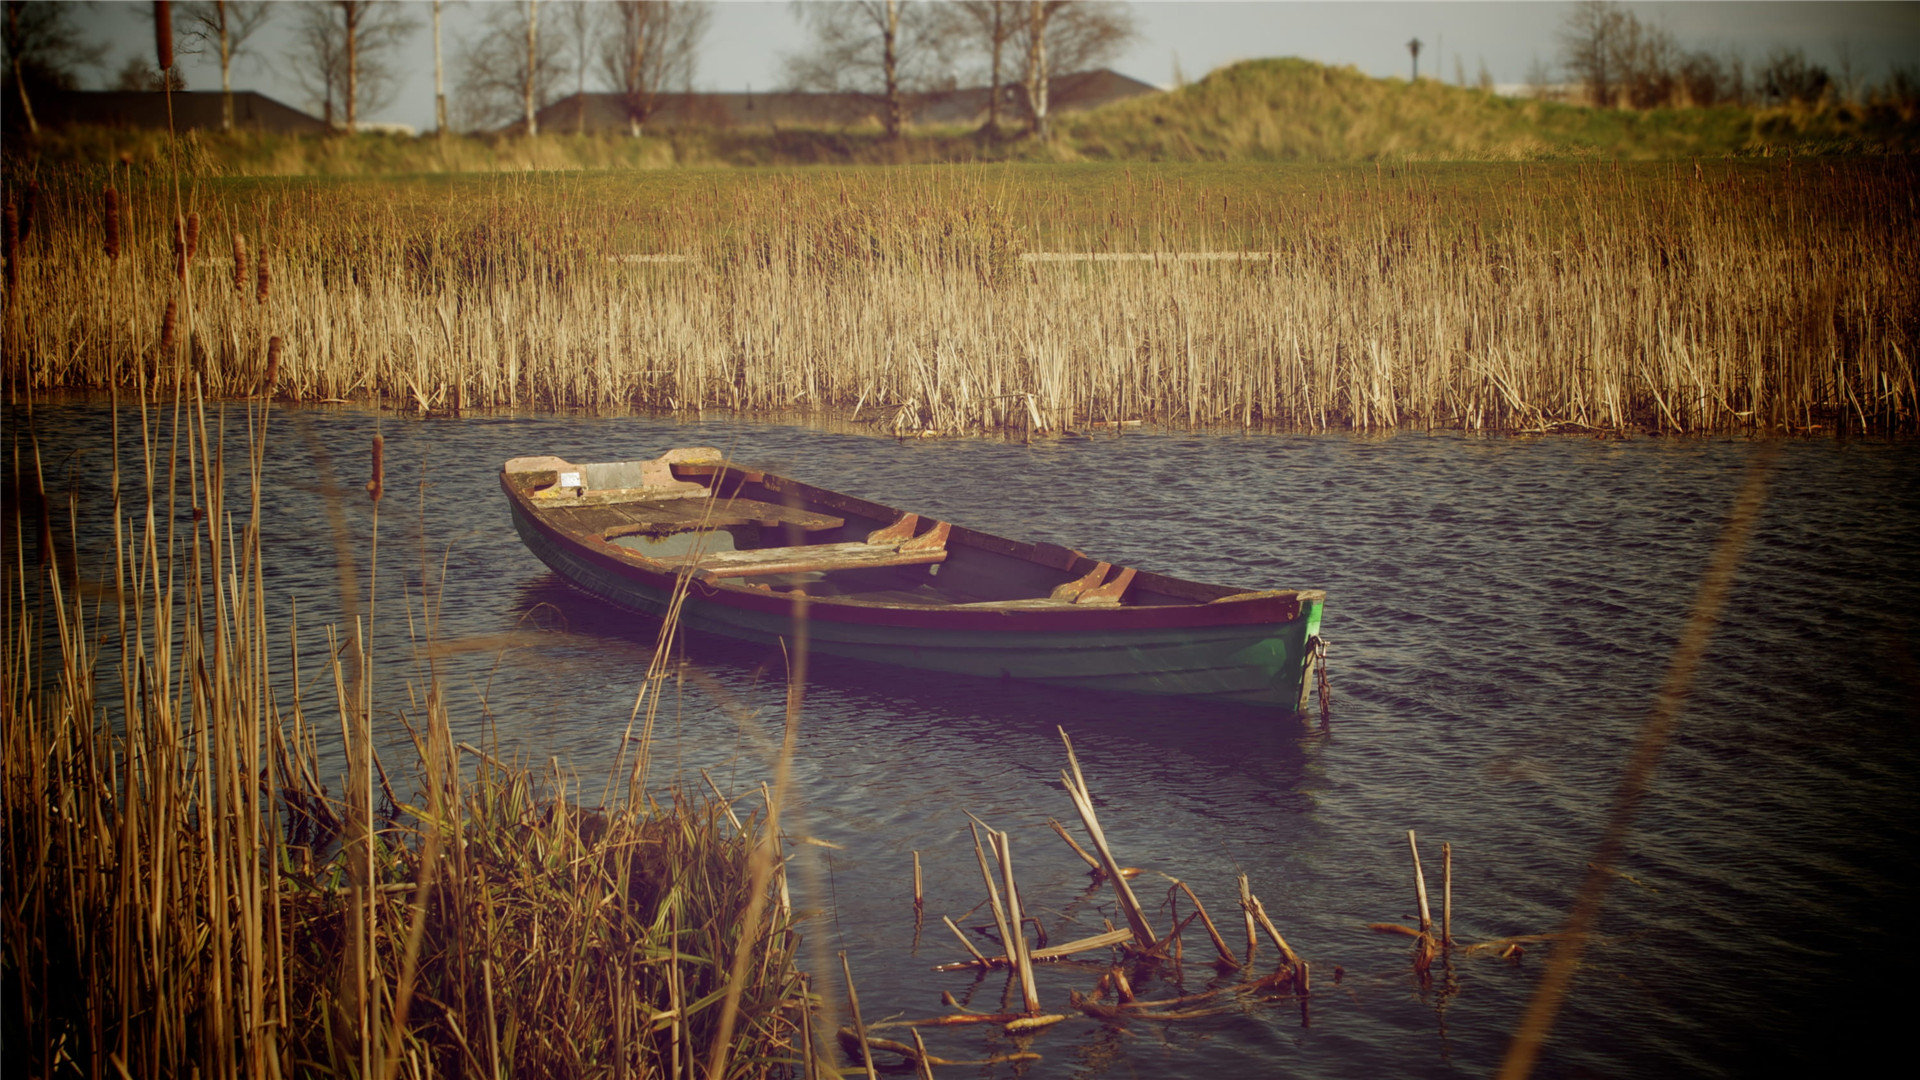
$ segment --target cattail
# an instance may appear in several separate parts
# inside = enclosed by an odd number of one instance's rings
[[[269,394],[277,381],[278,369],[283,348],[283,339],[277,335],[270,337],[267,353],[267,363],[262,385],[262,392]]]
[[[20,241],[23,245],[30,239],[33,229],[40,192],[40,186],[37,181],[28,181],[25,186],[19,226]]]
[[[242,234],[235,233],[233,237],[233,254],[234,262],[233,283],[236,294],[244,296],[248,280],[247,267],[247,248]]]
[[[157,65],[163,75],[174,65],[173,36],[170,14],[170,6],[167,0],[155,0],[153,11]]]
[[[177,301],[170,298],[163,316],[159,348],[161,355],[170,355],[174,347],[177,316]]]
[[[120,201],[116,189],[109,187],[104,190],[104,217],[105,251],[109,259],[117,260],[121,252],[120,213]]]
[[[173,250],[178,278],[184,283],[186,279],[188,259],[186,243],[186,226],[183,218],[176,214],[173,237]]]
[[[270,293],[271,275],[265,249],[257,261],[257,284],[256,297],[258,303],[264,305],[267,301]]]
[[[196,211],[187,215],[185,227],[185,249],[187,258],[192,259],[197,252],[197,245],[201,225],[200,216]]]
[[[384,437],[377,434],[373,437],[371,457],[372,465],[372,478],[367,485],[367,490],[372,501],[376,503],[380,500],[383,492],[384,464]]]
[[[19,256],[19,225],[17,208],[13,199],[9,197],[4,208],[4,236],[5,282],[8,293],[8,301],[11,302],[18,283],[17,267]]]

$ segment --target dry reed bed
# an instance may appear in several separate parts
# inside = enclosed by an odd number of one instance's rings
[[[318,674],[327,701],[301,702],[298,655],[280,661],[287,628],[269,627],[257,520],[265,409],[247,410],[251,506],[227,506],[220,417],[194,404],[123,415],[120,433],[140,446],[144,477],[114,477],[113,566],[88,565],[58,542],[64,524],[48,519],[28,422],[11,439],[0,695],[0,931],[4,936],[0,1025],[10,1069],[37,1076],[656,1076],[780,1074],[801,1058],[809,999],[793,961],[795,938],[785,906],[768,900],[769,824],[708,801],[661,808],[642,797],[645,772],[616,766],[613,804],[591,809],[569,798],[569,777],[537,774],[454,742],[437,686],[430,679],[401,711],[418,751],[417,769],[389,774],[373,756],[375,701],[358,674],[371,660],[372,609],[355,618]],[[345,782],[322,772],[321,746],[349,766]]]
[[[128,241],[118,261],[103,253],[101,180],[49,179],[9,282],[5,370],[17,390],[128,385],[195,372],[213,394],[246,395],[261,385],[271,336],[285,343],[274,392],[301,401],[356,397],[425,413],[491,408],[850,409],[900,431],[973,431],[1138,418],[1194,425],[1366,430],[1421,425],[1490,429],[1911,431],[1915,422],[1920,253],[1911,162],[1741,163],[1650,171],[1484,166],[1466,181],[1444,170],[1313,174],[1311,188],[1242,172],[1233,181],[1123,174],[1097,189],[985,169],[707,178],[654,200],[614,183],[567,177],[476,182],[461,199],[436,186],[249,187],[194,197],[207,223],[184,290],[172,282],[174,214],[164,192],[141,188],[122,214]],[[1255,251],[1239,261],[1022,263],[1021,254],[1037,251]],[[264,303],[254,278],[234,282],[234,236],[272,269]],[[163,341],[168,302],[181,305],[175,339]],[[691,262],[632,262],[627,255],[687,255]]]

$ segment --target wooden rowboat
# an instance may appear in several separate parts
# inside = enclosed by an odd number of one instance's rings
[[[687,628],[768,644],[792,634],[797,610],[803,603],[812,651],[882,664],[1109,692],[1168,695],[1301,710],[1314,666],[1324,592],[1304,590],[1248,590],[1200,583],[1109,564],[1064,547],[1005,539],[727,462],[716,449],[676,449],[653,461],[577,465],[552,456],[508,460],[500,476],[516,529],[532,552],[570,584],[624,608],[651,616],[664,615],[682,575],[688,578],[680,619]]]

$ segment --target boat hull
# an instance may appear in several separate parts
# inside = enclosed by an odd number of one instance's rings
[[[1140,607],[1054,611],[876,607],[805,601],[808,643],[813,652],[880,664],[985,678],[1019,680],[1070,690],[1176,696],[1297,711],[1304,705],[1323,602],[1315,592],[1238,602],[1165,608]],[[532,553],[570,584],[626,610],[654,617],[665,616],[671,601],[676,575],[651,572],[610,551],[579,543],[510,497],[515,528]],[[683,627],[745,641],[768,644],[793,637],[801,603],[785,596],[748,593],[693,580],[678,616]]]

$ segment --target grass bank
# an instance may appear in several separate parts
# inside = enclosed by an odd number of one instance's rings
[[[7,194],[20,211],[6,279],[5,374],[16,391],[174,385],[192,377],[214,395],[367,400],[421,413],[526,406],[665,410],[837,408],[901,431],[1059,430],[1116,419],[1318,430],[1434,426],[1518,430],[1912,430],[1920,400],[1915,369],[1920,303],[1911,158],[1681,164],[1053,165],[438,177],[313,181],[202,178],[174,195],[128,170],[56,173]],[[1148,256],[1128,261],[1046,261],[1059,254]]]
[[[1920,110],[1912,100],[1767,107],[1612,109],[1507,97],[1432,80],[1380,79],[1295,58],[1238,62],[1177,90],[1056,117],[1054,137],[1044,145],[1021,136],[1015,125],[991,137],[971,126],[911,126],[900,140],[887,140],[877,125],[839,129],[716,128],[660,129],[640,138],[550,132],[537,137],[294,136],[259,132],[194,132],[172,147],[163,133],[93,128],[46,133],[37,139],[9,133],[8,170],[96,168],[125,159],[137,169],[165,174],[176,152],[194,173],[205,176],[386,175],[437,173],[662,169],[692,167],[1104,161],[1181,162],[1292,161],[1341,162],[1623,160],[1912,153],[1920,149]]]
[[[785,1075],[804,1060],[811,1001],[794,963],[795,931],[777,875],[777,826],[709,801],[658,806],[644,797],[645,769],[615,765],[614,799],[582,803],[569,776],[519,767],[454,740],[439,688],[428,678],[399,712],[417,752],[410,768],[375,758],[373,716],[392,713],[358,675],[372,663],[372,610],[338,631],[318,673],[324,701],[301,701],[300,657],[278,658],[286,627],[268,626],[257,497],[268,411],[246,410],[252,505],[226,505],[219,418],[188,395],[160,409],[125,410],[120,431],[138,445],[143,475],[114,480],[112,565],[90,564],[59,539],[69,526],[50,513],[27,423],[10,432],[0,684],[1,1020],[9,1071],[36,1076],[366,1077]],[[344,559],[373,574],[371,538],[335,538]],[[430,626],[430,603],[406,612],[409,627]]]

